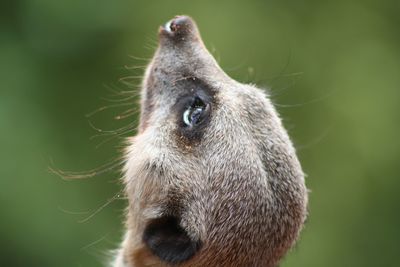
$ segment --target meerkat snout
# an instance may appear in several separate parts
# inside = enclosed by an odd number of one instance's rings
[[[195,22],[188,16],[178,16],[159,28],[159,46],[145,73],[141,94],[141,113],[138,134],[130,139],[127,149],[124,180],[129,203],[127,213],[126,236],[113,266],[117,267],[166,266],[274,267],[295,242],[306,218],[307,196],[303,173],[292,144],[267,94],[253,86],[239,83],[225,74],[204,46]]]
[[[176,17],[169,21],[163,26],[160,27],[159,32],[160,35],[166,35],[172,38],[178,39],[179,41],[179,37],[183,40],[187,37],[197,37],[198,33],[197,28],[194,22],[190,17],[186,16],[176,16]]]

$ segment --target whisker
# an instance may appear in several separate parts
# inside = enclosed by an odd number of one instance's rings
[[[123,115],[127,113],[134,112],[136,113],[140,111],[140,108],[132,108],[127,110],[126,110],[123,112],[119,114],[122,115]]]
[[[109,234],[108,232],[107,234],[106,234],[100,238],[92,242],[85,246],[80,249],[81,251],[86,250],[91,247],[101,242],[106,239]]]
[[[118,82],[122,84],[127,87],[132,88],[137,88],[139,87],[137,83],[138,82],[133,81],[131,82],[124,80],[119,80]]]
[[[133,75],[124,77],[118,79],[119,82],[128,80],[129,82],[129,80],[142,79],[143,77],[142,75],[134,76]]]
[[[102,97],[100,98],[103,100],[110,102],[116,103],[123,102],[134,99],[134,98],[138,96],[139,95],[131,95],[124,98],[118,99],[113,99]]]
[[[65,209],[60,206],[58,206],[58,209],[64,213],[66,214],[73,215],[82,215],[87,214],[90,212],[88,211],[70,211]]]
[[[145,61],[149,61],[152,59],[150,58],[137,57],[132,55],[129,55],[127,56],[135,60]]]
[[[95,210],[94,211],[91,215],[77,222],[81,223],[84,223],[88,221],[100,212],[106,207],[114,201],[119,198],[122,193],[121,191],[119,192],[109,199],[102,205]]]
[[[293,72],[295,73],[290,73],[281,75],[280,77],[288,77],[297,76],[304,75],[304,72]]]
[[[123,97],[118,99],[113,99],[109,98],[101,97],[101,99],[111,102],[124,102],[132,99],[140,95],[141,94],[137,91],[139,90],[121,90],[117,87],[113,88],[113,86],[106,86],[107,90],[111,92],[113,94],[112,97]]]
[[[156,50],[157,46],[149,44],[148,45],[144,45],[143,47],[148,50],[152,51]]]
[[[119,128],[115,130],[103,130],[99,128],[96,128],[93,124],[92,126],[95,130],[101,133],[102,134],[99,134],[95,135],[90,138],[91,140],[101,136],[105,136],[116,135],[120,134],[125,131],[128,130],[132,129],[136,124],[137,123],[133,122],[125,126]]]
[[[120,114],[120,115],[115,116],[114,119],[119,120],[125,119],[138,113],[138,110],[130,109],[131,110],[130,112],[126,112],[125,110],[125,112]]]
[[[326,138],[331,131],[333,127],[334,126],[330,126],[318,136],[314,138],[310,141],[307,143],[303,145],[296,146],[296,150],[300,151],[306,149],[307,149],[318,144],[319,143],[325,138]]]
[[[293,79],[292,82],[288,85],[284,87],[276,89],[275,88],[271,88],[270,92],[270,96],[272,97],[280,95],[284,94],[282,93],[284,92],[291,88],[293,88],[296,83],[295,79],[294,81]]]
[[[289,49],[289,54],[285,64],[283,68],[279,74],[273,79],[270,81],[271,83],[275,81],[280,77],[282,77],[282,76],[289,66],[290,63],[292,58],[292,51],[293,50]]]
[[[139,93],[138,90],[139,88],[140,90],[140,85],[134,86],[130,88],[132,90],[126,90],[122,89],[115,85],[111,85],[113,86],[108,86],[107,89],[111,92],[118,96],[130,93]]]
[[[158,41],[152,37],[148,37],[150,36],[146,37],[146,41],[150,44],[147,44],[153,46],[153,50],[154,49],[158,47]]]
[[[89,178],[105,173],[114,169],[120,166],[124,163],[124,157],[121,156],[97,168],[92,169],[87,171],[66,171],[58,169],[52,166],[48,166],[48,171],[54,174],[67,181],[81,179],[85,179]]]
[[[285,108],[289,108],[302,107],[302,106],[318,102],[322,101],[326,99],[331,96],[333,91],[331,91],[331,92],[318,98],[313,99],[309,101],[304,102],[295,104],[282,104],[274,103],[274,105],[280,107]]]
[[[146,65],[134,65],[132,66],[124,65],[124,68],[127,70],[134,70],[139,69],[143,70],[148,66]]]
[[[91,117],[99,112],[112,108],[116,107],[120,107],[125,106],[132,105],[136,104],[133,102],[129,102],[127,103],[123,103],[110,105],[101,107],[85,115],[87,118]]]
[[[96,144],[96,149],[108,142],[115,139],[116,138],[121,137],[123,135],[128,133],[132,131],[136,131],[137,129],[137,127],[132,127],[134,128],[127,129],[126,131],[115,134],[112,136],[104,140],[97,145]]]

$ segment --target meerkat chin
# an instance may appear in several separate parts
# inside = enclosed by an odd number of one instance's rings
[[[274,107],[266,94],[253,86],[239,83],[227,76],[204,46],[195,22],[188,16],[177,16],[159,29],[159,46],[145,73],[141,95],[141,113],[138,134],[130,139],[126,152],[125,174],[124,179],[129,205],[127,212],[126,235],[113,266],[118,267],[166,266],[195,266],[274,267],[296,241],[307,214],[307,191],[302,170],[291,142]]]

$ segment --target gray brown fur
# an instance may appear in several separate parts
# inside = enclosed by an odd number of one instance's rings
[[[306,217],[307,201],[307,191],[304,181],[304,176],[293,146],[274,107],[266,94],[254,86],[240,83],[227,76],[204,46],[194,21],[188,17],[180,16],[173,19],[172,30],[161,27],[159,31],[159,46],[146,71],[142,87],[141,118],[138,134],[130,139],[126,152],[125,177],[126,191],[129,201],[125,238],[113,267],[168,266],[255,266],[274,267],[296,241]],[[181,219],[180,225],[190,237],[202,242],[201,248],[192,258],[178,265],[169,265],[150,252],[142,240],[142,234],[150,220],[177,212]],[[182,91],[189,90],[197,80],[206,85],[212,92],[214,104],[209,124],[200,138],[192,142],[177,131],[177,118],[173,106]]]

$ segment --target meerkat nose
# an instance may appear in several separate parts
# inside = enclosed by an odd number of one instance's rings
[[[160,27],[159,33],[160,37],[165,37],[174,41],[182,41],[190,39],[194,40],[193,39],[197,37],[198,33],[197,27],[194,21],[188,16],[180,15],[182,16],[175,16],[172,20],[168,21],[165,25]]]

